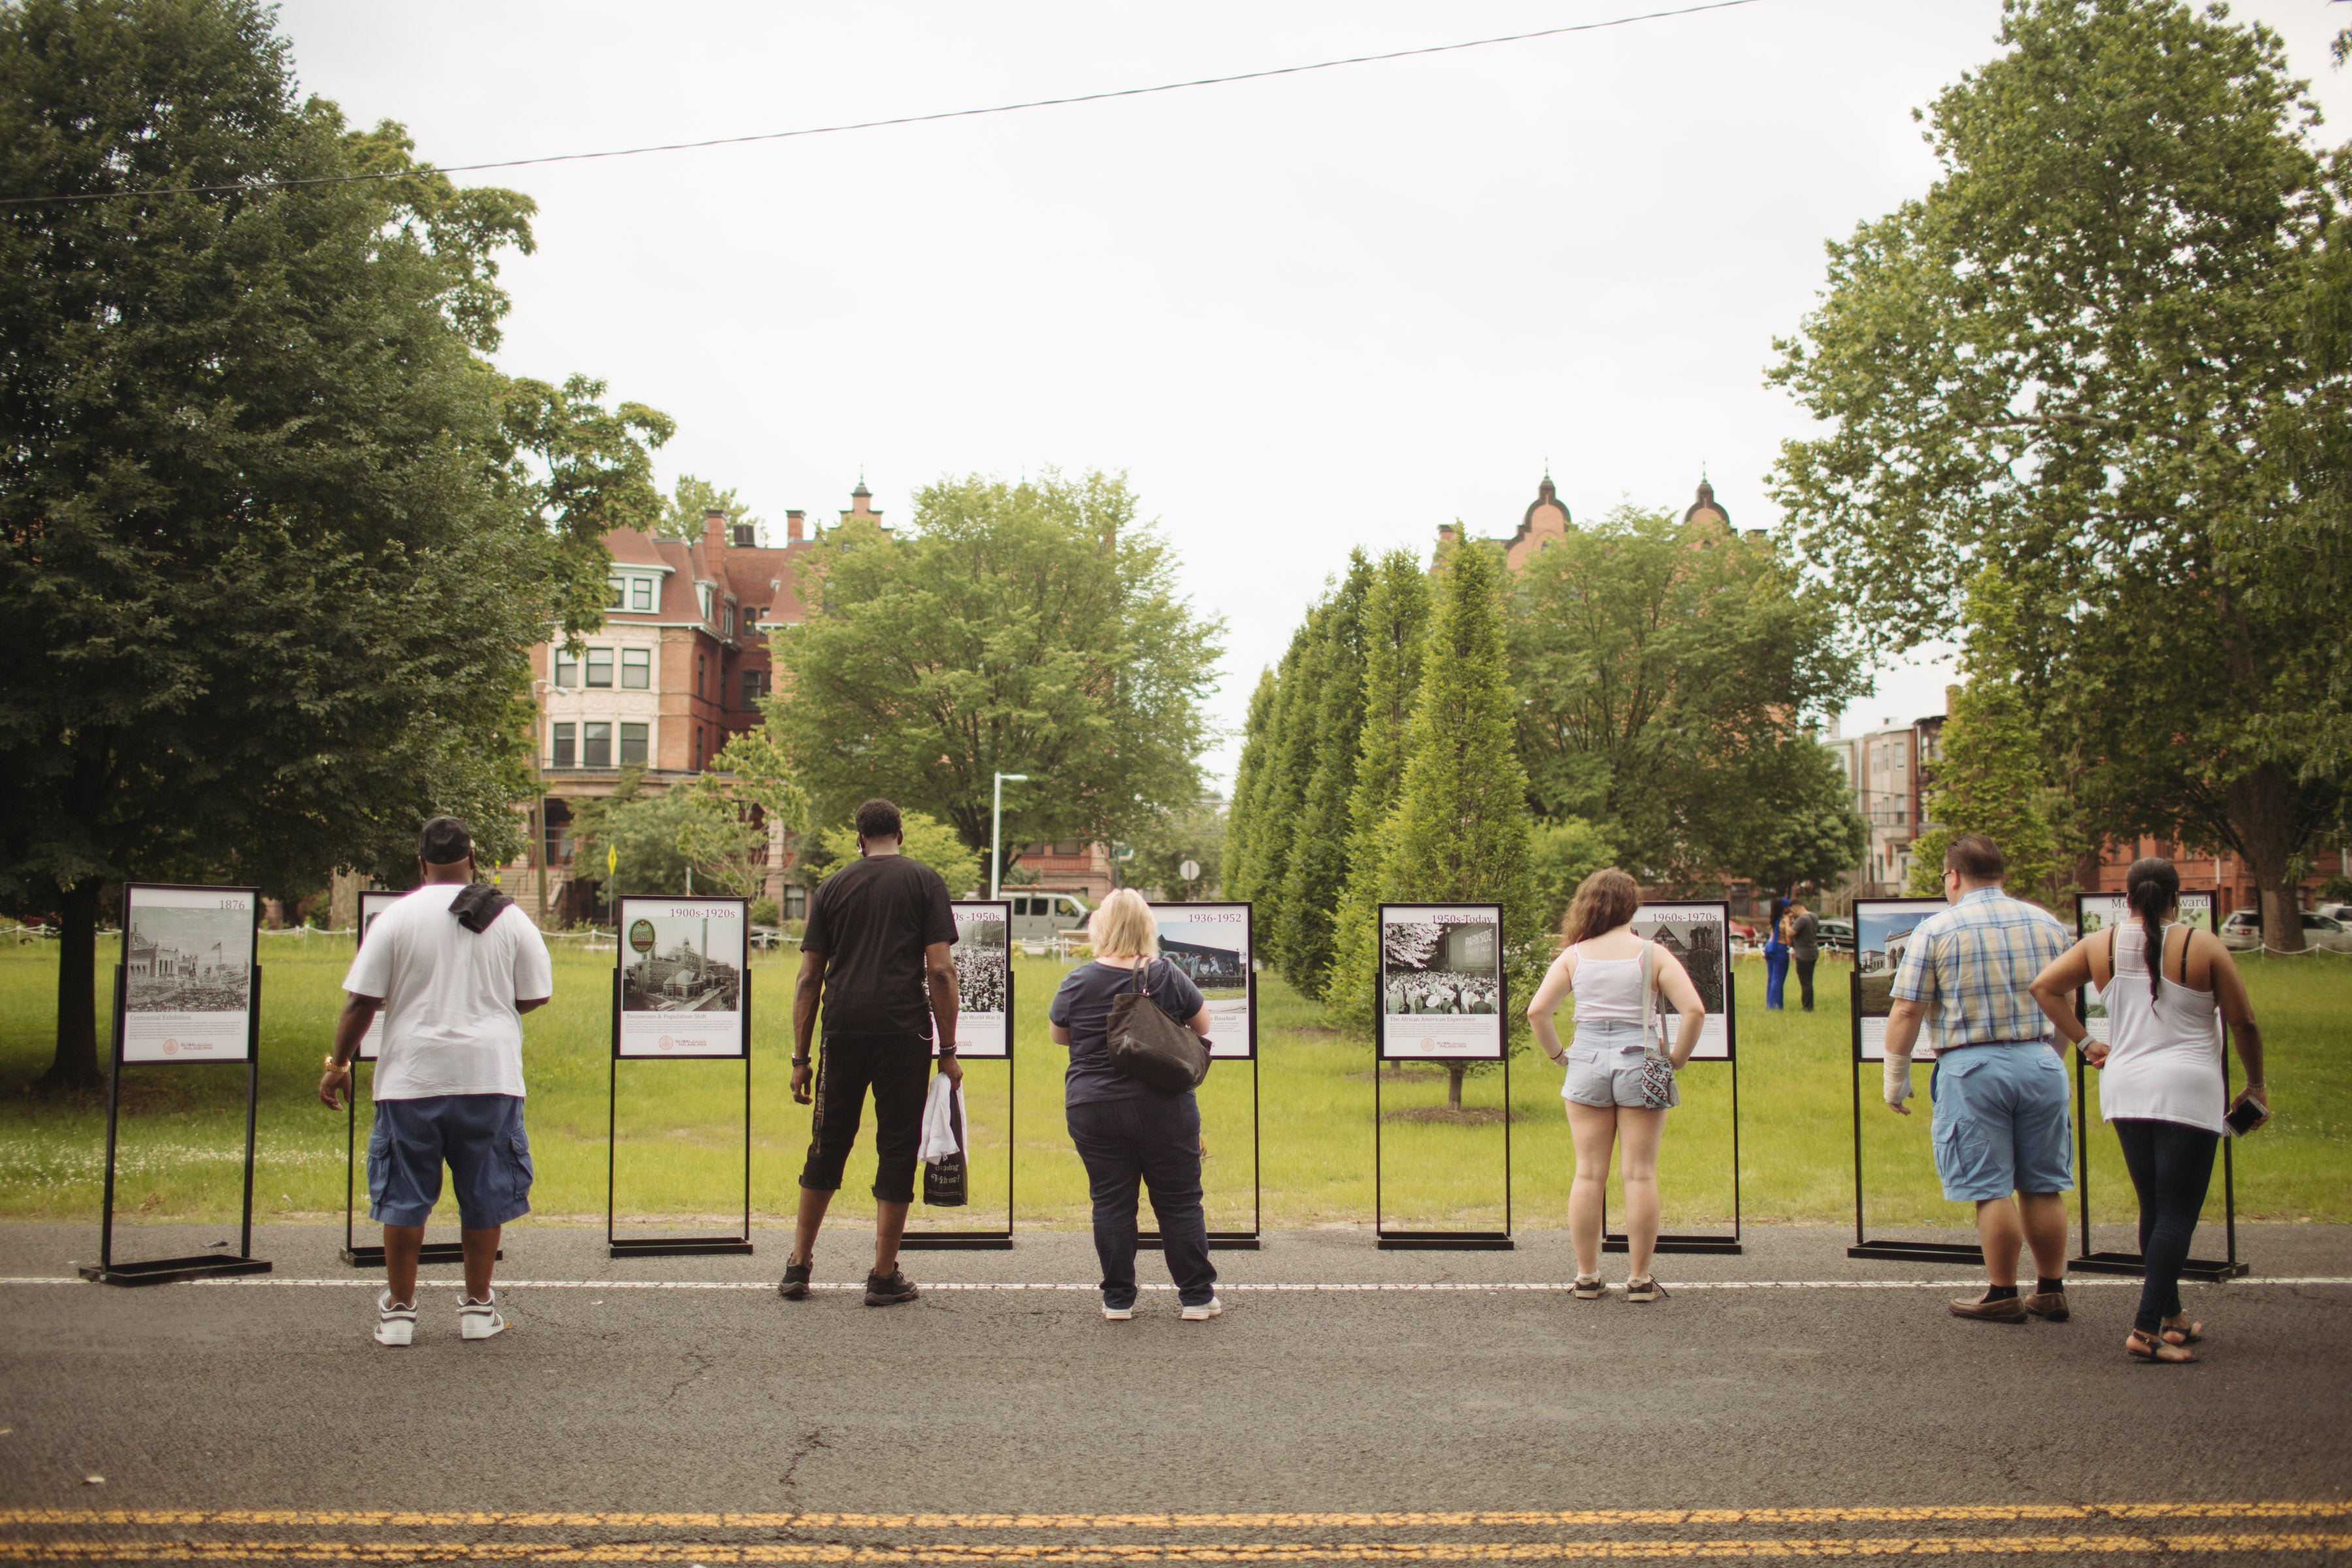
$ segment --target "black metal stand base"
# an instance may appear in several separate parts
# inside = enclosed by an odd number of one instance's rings
[[[934,1232],[904,1234],[900,1243],[901,1250],[1012,1250],[1013,1245],[1011,1231],[1002,1232]]]
[[[1239,1231],[1224,1232],[1212,1231],[1207,1234],[1208,1249],[1212,1251],[1241,1250],[1251,1251],[1261,1250],[1261,1237],[1256,1231]],[[1139,1250],[1164,1250],[1163,1238],[1158,1232],[1139,1232],[1137,1242]]]
[[[1738,1238],[1696,1235],[1661,1235],[1656,1238],[1654,1250],[1661,1254],[1743,1255],[1743,1245]],[[1603,1253],[1624,1253],[1630,1250],[1629,1238],[1622,1233],[1608,1233],[1602,1237]]]
[[[2069,1258],[2068,1266],[2072,1272],[2136,1276],[2145,1273],[2143,1255],[2135,1252],[2102,1251]],[[2250,1264],[2230,1260],[2189,1258],[2182,1263],[2180,1278],[2204,1283],[2215,1283],[2249,1275]]]
[[[380,1268],[385,1263],[384,1249],[380,1246],[364,1246],[353,1245],[339,1249],[341,1261],[353,1268]],[[462,1242],[434,1242],[422,1245],[419,1255],[419,1264],[461,1263],[463,1259]],[[494,1255],[495,1260],[503,1261],[502,1247]]]
[[[1916,1261],[1980,1267],[1983,1262],[1981,1247],[1975,1244],[1872,1240],[1860,1243],[1846,1249],[1848,1258],[1893,1261]]]
[[[1377,1237],[1377,1247],[1381,1250],[1480,1250],[1507,1251],[1515,1250],[1515,1241],[1508,1232],[1382,1232]]]
[[[272,1261],[246,1257],[226,1257],[216,1254],[81,1267],[77,1272],[87,1281],[126,1287],[171,1283],[214,1278],[264,1274],[273,1270]]]
[[[752,1241],[742,1237],[677,1237],[656,1238],[612,1239],[608,1245],[608,1257],[613,1258],[725,1255],[751,1255],[755,1250]]]

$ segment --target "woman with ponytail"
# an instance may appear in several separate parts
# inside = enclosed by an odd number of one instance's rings
[[[1614,1145],[1627,1203],[1628,1300],[1651,1303],[1664,1293],[1650,1271],[1661,1210],[1655,1166],[1668,1109],[1679,1101],[1678,1089],[1669,1084],[1664,1106],[1654,1106],[1643,1082],[1652,1021],[1671,1006],[1680,1022],[1668,1058],[1676,1072],[1687,1062],[1700,1037],[1706,1009],[1695,985],[1676,958],[1631,929],[1641,900],[1638,887],[1628,874],[1612,867],[1593,873],[1581,882],[1561,923],[1561,948],[1527,1010],[1536,1039],[1553,1062],[1568,1068],[1562,1091],[1575,1150],[1575,1170],[1570,1202],[1570,1227],[1580,1270],[1572,1291],[1579,1300],[1596,1300],[1606,1292],[1600,1273],[1604,1186]],[[1552,1016],[1572,993],[1575,1000],[1573,1044],[1562,1051]]]
[[[2038,975],[2032,989],[2037,1002],[2064,1037],[2083,1046],[2084,1058],[2103,1069],[2099,1093],[2103,1115],[2115,1128],[2139,1199],[2144,1284],[2136,1322],[2125,1344],[2130,1357],[2153,1363],[2188,1363],[2203,1327],[2182,1311],[2178,1281],[2209,1185],[2213,1160],[2228,1111],[2251,1100],[2267,1115],[2261,1039],[2235,963],[2214,934],[2179,924],[2179,877],[2170,861],[2151,856],[2135,862],[2127,873],[2126,900],[2131,919],[2085,937]],[[2074,1013],[2072,998],[2086,984],[2099,987],[2106,1004],[2109,1038],[2083,1045],[2089,1032]],[[2229,1102],[2217,1017],[2226,1020],[2244,1066],[2247,1087]]]

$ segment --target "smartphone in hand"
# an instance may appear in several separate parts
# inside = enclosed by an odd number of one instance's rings
[[[2269,1119],[2268,1108],[2260,1100],[2250,1097],[2242,1100],[2228,1113],[2225,1121],[2231,1136],[2242,1137],[2256,1130]]]

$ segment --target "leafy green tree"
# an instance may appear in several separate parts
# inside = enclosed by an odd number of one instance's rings
[[[1419,697],[1423,654],[1433,609],[1428,574],[1412,552],[1401,549],[1387,552],[1377,564],[1365,595],[1362,640],[1365,653],[1364,716],[1359,736],[1359,759],[1349,805],[1347,880],[1336,921],[1334,964],[1323,995],[1328,1015],[1341,1027],[1369,1033],[1379,969],[1378,919],[1388,826],[1402,792],[1411,724]]]
[[[610,795],[574,803],[574,878],[598,887],[600,899],[607,902],[621,894],[685,895],[694,863],[686,845],[694,827],[709,824],[711,804],[688,788],[645,789],[641,770],[625,770]],[[608,852],[618,858],[608,872]]]
[[[1250,826],[1248,846],[1230,896],[1253,903],[1255,926],[1267,934],[1264,943],[1278,956],[1287,927],[1284,903],[1288,867],[1312,765],[1315,714],[1319,710],[1321,670],[1327,656],[1321,638],[1327,605],[1318,602],[1297,631],[1276,671],[1273,699],[1266,721],[1264,756],[1255,776],[1247,807]]]
[[[1302,795],[1281,897],[1283,921],[1276,954],[1286,977],[1303,994],[1318,995],[1327,988],[1336,949],[1336,919],[1348,879],[1352,799],[1364,718],[1365,630],[1363,613],[1373,574],[1370,561],[1360,549],[1351,553],[1349,572],[1332,594],[1321,627],[1320,693],[1313,718],[1311,766]]]
[[[603,541],[615,527],[646,528],[657,514],[661,500],[652,485],[652,452],[674,433],[674,422],[658,411],[631,401],[605,409],[604,382],[574,374],[560,387],[525,378],[505,383],[502,429],[509,451],[501,479],[508,498],[523,509],[551,548],[542,549],[554,601],[552,619],[576,649],[583,636],[600,627],[609,601],[610,556]]]
[[[1538,822],[1530,828],[1530,881],[1534,889],[1542,929],[1556,931],[1579,885],[1591,873],[1617,864],[1616,851],[1604,834],[1580,816],[1555,822]]]
[[[487,363],[507,302],[496,281],[501,251],[530,247],[530,200],[507,190],[461,190],[415,163],[397,125],[352,132],[332,103],[298,96],[285,42],[247,0],[31,0],[0,8],[0,191],[60,198],[0,208],[0,588],[18,649],[0,694],[0,900],[60,919],[56,1083],[96,1079],[95,930],[106,885],[126,879],[246,879],[278,894],[313,889],[334,866],[406,867],[420,818],[444,809],[469,818],[488,861],[516,847],[530,647],[562,609],[553,590],[603,553],[551,523],[572,519],[538,473],[509,386]],[[296,184],[369,171],[396,177],[358,184]]]
[[[772,632],[772,647],[791,694],[768,705],[772,726],[822,819],[845,818],[860,800],[878,794],[952,824],[967,846],[984,853],[990,842],[993,773],[1026,773],[1033,782],[1005,790],[1005,846],[1061,838],[1123,839],[1131,825],[1199,796],[1198,758],[1207,733],[1200,702],[1213,681],[1223,623],[1197,614],[1175,588],[1173,554],[1153,526],[1135,522],[1135,501],[1123,479],[1097,473],[1071,481],[1051,474],[1018,485],[976,478],[943,480],[918,492],[909,536],[897,539],[865,522],[845,522],[820,538],[802,571],[810,619]]]
[[[663,499],[660,512],[651,530],[656,536],[698,542],[703,536],[707,514],[713,510],[725,513],[730,525],[743,524],[762,528],[764,521],[751,514],[749,504],[740,500],[733,489],[722,489],[713,483],[689,474],[680,474],[670,496]]]
[[[2260,887],[2265,925],[2284,945],[2301,945],[2289,872],[2340,811],[2347,776],[2344,749],[2327,746],[2345,665],[2328,636],[2348,576],[2345,506],[2303,483],[2307,433],[2343,429],[2352,390],[2344,357],[2310,352],[2344,273],[2342,173],[2312,146],[2317,119],[2273,32],[2168,0],[2033,0],[2006,8],[2000,58],[1940,94],[1928,119],[1942,173],[1927,193],[1831,247],[1829,289],[1772,374],[1828,431],[1785,447],[1775,494],[1849,607],[1883,645],[1904,648],[1959,626],[1966,589],[1987,564],[2009,583],[2017,608],[2017,689],[2092,833],[2114,839],[2146,833],[2242,855]]]
[[[1136,856],[1122,871],[1123,883],[1159,891],[1163,898],[1179,902],[1217,897],[1224,849],[1228,840],[1227,813],[1223,798],[1210,793],[1190,805],[1166,811],[1133,831],[1130,840]],[[1187,880],[1181,868],[1189,861],[1199,868],[1197,875]]]
[[[1382,902],[1499,902],[1504,911],[1503,946],[1511,1016],[1507,1020],[1514,1050],[1527,1037],[1523,1009],[1549,959],[1530,866],[1527,779],[1513,745],[1517,696],[1507,669],[1496,564],[1488,552],[1470,549],[1447,557],[1423,657],[1423,674],[1409,735],[1402,786],[1385,839],[1381,884]],[[1449,1063],[1449,1106],[1458,1110],[1465,1064]]]
[[[952,896],[961,897],[981,884],[985,855],[967,846],[954,828],[921,812],[901,812],[905,837],[901,853],[936,870],[946,882]],[[830,858],[823,865],[816,879],[820,882],[858,858],[855,825],[846,822],[825,827],[820,836]]]
[[[773,830],[780,827],[787,838],[805,830],[808,819],[807,799],[782,751],[762,730],[735,733],[688,787],[703,809],[682,825],[679,848],[704,879],[735,895],[749,898],[760,893],[773,868],[770,856]]]
[[[1756,758],[1749,776],[1769,780],[1745,811],[1745,829],[1732,831],[1721,868],[1727,876],[1748,879],[1758,889],[1783,894],[1802,887],[1831,888],[1864,860],[1868,846],[1868,826],[1854,807],[1853,784],[1830,754],[1811,735],[1797,734],[1780,742],[1773,752]]]
[[[1664,514],[1622,507],[1596,524],[1571,531],[1529,562],[1512,597],[1511,668],[1523,694],[1516,736],[1530,776],[1530,798],[1548,820],[1585,819],[1615,847],[1624,867],[1646,883],[1696,887],[1714,881],[1755,849],[1755,826],[1811,806],[1803,769],[1801,716],[1840,707],[1862,687],[1857,661],[1840,635],[1834,604],[1763,542],[1740,539],[1706,518],[1685,525]]]

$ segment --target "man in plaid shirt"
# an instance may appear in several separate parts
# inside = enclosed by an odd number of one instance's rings
[[[1969,833],[1953,839],[1945,856],[1945,892],[1955,907],[1916,926],[1895,980],[1885,1042],[1885,1100],[1894,1111],[1908,1116],[1911,1059],[1922,1023],[1933,1020],[1937,1055],[1930,1084],[1934,1158],[1945,1195],[1953,1202],[1972,1202],[1990,1288],[1981,1300],[1951,1302],[1954,1316],[2022,1323],[2030,1315],[2061,1322],[2070,1316],[2063,1288],[2067,1225],[2062,1194],[2072,1188],[2070,1097],[2063,1061],[2048,1037],[2049,1024],[2028,990],[2032,980],[2070,945],[2064,930],[2049,912],[2004,893],[2002,852],[1986,835]],[[2036,1289],[2021,1299],[2017,1268],[2021,1242],[2032,1247],[2038,1272]]]

